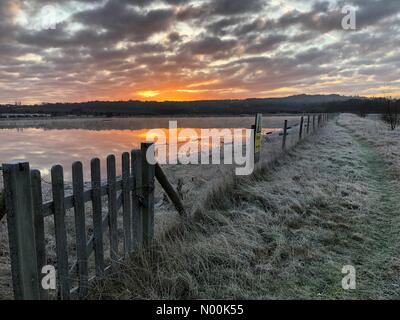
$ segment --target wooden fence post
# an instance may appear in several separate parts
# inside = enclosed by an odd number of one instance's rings
[[[113,266],[116,266],[118,261],[118,248],[119,244],[118,237],[118,228],[117,205],[116,177],[116,160],[114,155],[109,155],[107,158],[107,178],[108,188],[107,192],[108,196],[108,202],[109,224],[110,248],[110,255],[111,261]]]
[[[38,274],[35,236],[34,227],[34,219],[32,198],[31,191],[31,176],[29,162],[12,162],[3,164],[4,189],[5,199],[5,206],[7,218],[11,263],[13,286],[15,299],[22,300],[40,300],[40,286]]]
[[[182,218],[187,219],[188,217],[184,207],[181,200],[173,187],[168,180],[165,174],[159,164],[157,163],[155,167],[155,175],[158,181],[174,205],[176,209]]]
[[[302,115],[300,123],[299,136],[299,140],[300,140],[302,139],[303,131],[304,118]]]
[[[47,264],[45,240],[44,217],[42,209],[43,203],[42,188],[41,181],[41,174],[39,170],[31,170],[31,176],[32,198],[34,217],[34,222],[36,246],[37,261],[38,275],[39,282],[41,282],[42,275],[41,272],[42,268]],[[40,284],[40,292],[41,300],[48,300],[48,291],[43,289]]]
[[[282,143],[282,149],[285,149],[286,148],[286,144],[287,130],[287,126],[288,122],[286,119],[284,122],[283,134]]]
[[[126,152],[122,154],[122,185],[123,207],[123,222],[124,244],[124,253],[126,257],[132,252],[132,237],[131,206],[131,198],[130,175],[130,154]]]
[[[307,120],[307,134],[308,136],[310,129],[309,131],[310,127],[310,115],[308,115]]]
[[[52,188],[54,212],[55,235],[56,241],[57,266],[58,282],[58,291],[59,297],[63,300],[69,300],[70,298],[69,268],[68,261],[68,252],[67,233],[65,217],[66,213],[64,200],[65,196],[64,187],[64,180],[63,167],[59,165],[54,165],[51,170]]]
[[[152,241],[154,237],[154,187],[155,169],[155,165],[149,163],[150,157],[154,157],[154,155],[151,155],[149,149],[153,150],[152,143],[141,143],[142,165],[142,180],[143,202],[143,239],[144,245],[148,245]]]
[[[142,193],[142,180],[141,169],[142,157],[141,150],[132,150],[131,155],[131,173],[133,177],[132,194],[132,216],[131,220],[132,224],[132,250],[137,251],[143,244],[143,213],[141,205]]]
[[[79,284],[78,292],[80,297],[86,297],[88,290],[88,262],[86,246],[87,242],[85,222],[85,212],[84,189],[83,167],[81,162],[73,162],[72,169],[74,203],[75,224],[76,242],[76,249],[78,272],[78,286]]]
[[[104,273],[105,266],[104,257],[103,234],[102,202],[101,195],[101,176],[100,161],[97,157],[91,160],[91,175],[92,197],[93,223],[94,248],[95,256],[95,261],[96,277],[102,277]]]

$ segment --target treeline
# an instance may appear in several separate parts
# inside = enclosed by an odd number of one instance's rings
[[[58,103],[29,106],[18,106],[0,107],[0,113],[41,113],[50,114],[54,116],[72,115],[101,116],[164,116],[207,115],[239,115],[261,113],[334,113],[342,112],[362,114],[377,113],[384,113],[387,106],[388,100],[383,98],[376,98],[372,99],[362,98],[349,98],[338,96],[321,96],[300,96],[277,99],[220,100],[216,101],[169,102],[120,101],[96,101],[80,103]],[[399,100],[390,100],[395,104],[399,104]]]

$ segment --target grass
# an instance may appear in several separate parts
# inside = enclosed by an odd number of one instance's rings
[[[331,122],[321,133],[320,137],[312,137],[270,165],[264,167],[248,178],[229,178],[206,197],[202,205],[197,208],[189,224],[178,220],[156,239],[152,246],[133,257],[103,281],[96,284],[88,298],[94,299],[231,299],[355,299],[368,298],[383,299],[398,298],[400,293],[397,274],[400,267],[398,241],[400,221],[397,216],[400,208],[397,193],[399,184],[394,177],[399,171],[399,139],[392,141],[400,132],[389,133],[380,123],[343,114],[335,123]],[[341,288],[342,267],[349,264],[355,266],[357,273],[357,290],[347,292]]]

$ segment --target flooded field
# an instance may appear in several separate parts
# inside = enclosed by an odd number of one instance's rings
[[[168,136],[169,120],[177,121],[178,131],[190,128],[198,132],[203,128],[226,128],[231,129],[238,128],[249,129],[254,122],[254,117],[207,117],[170,119],[166,118],[141,118],[80,118],[16,120],[0,120],[0,163],[16,160],[25,160],[30,162],[32,168],[39,169],[44,177],[48,176],[52,165],[59,164],[64,166],[66,179],[70,179],[70,169],[73,161],[82,161],[85,168],[89,168],[90,158],[99,157],[104,165],[107,154],[116,154],[118,161],[122,153],[140,147],[140,143],[146,141],[147,132],[152,129],[162,129]],[[263,126],[266,130],[282,128],[284,118],[294,123],[298,123],[298,117],[286,117],[275,116],[273,117],[264,117]]]

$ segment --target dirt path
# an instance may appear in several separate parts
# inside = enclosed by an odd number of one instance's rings
[[[348,131],[352,138],[355,146],[361,150],[363,160],[362,164],[366,174],[366,182],[371,205],[368,222],[359,226],[361,232],[366,235],[368,240],[363,251],[358,252],[359,257],[363,262],[360,268],[360,278],[362,282],[357,291],[357,296],[364,298],[385,298],[398,299],[400,296],[400,277],[397,275],[400,270],[400,261],[399,257],[400,251],[400,199],[398,191],[398,182],[394,180],[384,158],[377,151],[374,147],[359,135],[356,131],[344,126],[342,127]],[[371,291],[370,288],[374,288],[374,295]]]

